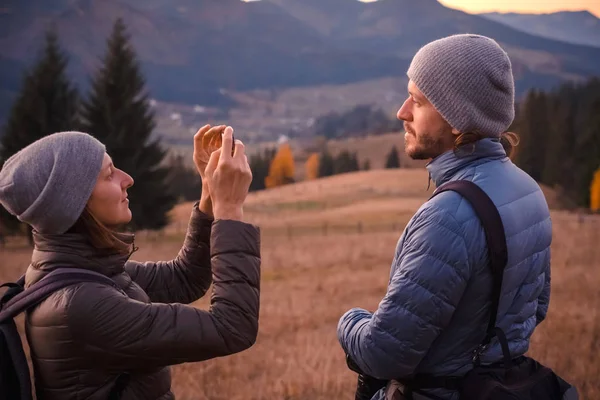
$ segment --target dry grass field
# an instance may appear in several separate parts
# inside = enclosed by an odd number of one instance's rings
[[[357,306],[374,310],[385,293],[393,251],[405,223],[427,197],[427,174],[422,170],[360,172],[251,194],[246,207],[246,220],[262,226],[262,282],[260,332],[256,345],[248,351],[233,356],[200,363],[180,365],[173,368],[173,388],[179,400],[306,399],[314,400],[352,399],[356,376],[347,369],[336,336],[337,320],[347,309]],[[577,385],[583,400],[600,400],[600,220],[593,216],[582,216],[555,209],[552,213],[554,224],[551,303],[547,319],[533,335],[530,353]],[[190,204],[183,204],[173,211],[174,223],[158,240],[155,236],[140,235],[138,242],[140,249],[133,257],[139,260],[169,259],[176,255],[182,239],[181,228],[189,217]],[[0,281],[14,279],[26,268],[30,254],[29,248],[13,244],[1,251]],[[308,228],[302,234],[282,235],[285,226]],[[336,225],[354,226],[363,223],[363,231],[331,229]],[[195,306],[206,309],[209,305],[209,297],[196,302]],[[325,231],[321,228],[326,222],[330,229]]]

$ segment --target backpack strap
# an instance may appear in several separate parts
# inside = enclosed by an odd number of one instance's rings
[[[507,341],[503,331],[495,326],[496,322],[503,278],[503,274],[508,258],[508,254],[503,224],[497,208],[487,194],[473,182],[464,180],[447,182],[435,190],[429,200],[444,192],[451,191],[457,192],[470,203],[481,223],[485,234],[493,280],[490,317],[485,337],[481,343],[474,352],[473,363],[479,366],[481,355],[487,348],[493,337],[497,336],[502,348],[506,368],[510,368],[512,364]],[[412,392],[418,393],[427,397],[431,395],[423,393],[421,389],[445,388],[451,390],[460,390],[464,381],[464,376],[436,376],[429,374],[417,374],[411,378],[398,380],[405,384],[408,396],[412,396]]]
[[[41,302],[56,291],[71,285],[83,282],[94,282],[111,286],[122,291],[114,281],[106,276],[90,270],[70,268],[58,268],[28,288],[24,289],[25,276],[23,276],[15,283],[7,283],[0,286],[9,288],[2,297],[0,304],[0,328],[6,329],[14,328],[14,324],[5,326],[2,324]],[[21,343],[16,341],[19,337],[15,330],[15,335],[5,334],[5,339],[11,341],[7,344],[11,354],[11,360],[17,364],[17,371],[28,371],[28,367]],[[118,400],[129,381],[129,373],[124,373],[119,376],[109,395],[110,400]],[[31,383],[28,373],[18,377],[21,393],[30,393]]]
[[[3,304],[0,313],[0,323],[13,318],[25,311],[31,307],[36,305],[56,291],[65,287],[82,282],[95,282],[112,286],[120,290],[118,286],[113,280],[106,276],[96,272],[82,269],[66,268],[60,268],[53,271],[39,281],[35,283],[28,288],[21,291],[25,277],[20,278],[16,285],[9,285],[7,292],[11,290],[18,290],[18,293],[10,296],[10,299]]]
[[[433,193],[432,198],[446,191],[453,191],[458,193],[469,202],[480,220],[484,230],[489,254],[490,266],[493,278],[490,316],[485,338],[475,352],[473,360],[475,364],[479,365],[479,357],[489,344],[492,338],[497,336],[502,347],[506,369],[510,367],[511,361],[505,334],[496,326],[504,270],[508,260],[508,253],[503,223],[496,206],[486,193],[477,185],[470,181],[460,180],[458,181],[451,181],[441,186]]]

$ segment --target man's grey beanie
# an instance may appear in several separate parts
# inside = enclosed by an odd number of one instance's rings
[[[413,59],[407,73],[409,77],[449,124],[462,133],[479,133],[491,137],[498,137],[508,129],[515,116],[514,103],[514,81],[510,59],[504,50],[493,40],[484,36],[469,34],[460,34],[451,36],[431,42],[420,49]]]
[[[60,132],[42,138],[19,151],[7,160],[0,171],[0,204],[20,220],[30,225],[38,232],[48,234],[63,234],[78,220],[90,197],[100,172],[105,152],[105,146],[91,135],[79,132]]]

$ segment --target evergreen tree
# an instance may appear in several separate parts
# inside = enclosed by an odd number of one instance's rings
[[[266,189],[265,180],[269,173],[270,166],[274,157],[276,153],[276,149],[266,149],[263,154],[258,153],[250,156],[249,160],[249,164],[252,172],[253,178],[250,187],[249,191],[254,191]]]
[[[593,78],[584,84],[575,85],[571,83],[563,84],[559,89],[549,93],[531,91],[520,108],[518,120],[514,125],[521,138],[521,143],[517,150],[516,163],[535,179],[542,183],[556,187],[566,198],[567,202],[582,207],[590,207],[590,189],[600,156],[600,79]]]
[[[340,153],[335,159],[334,164],[334,174],[338,174],[352,172],[358,170],[357,159],[356,161],[356,156],[345,150]]]
[[[362,170],[363,170],[367,171],[371,169],[370,159],[366,159],[363,164]]]
[[[546,150],[548,146],[549,127],[548,96],[543,92],[532,90],[528,94],[524,103],[519,123],[521,141],[520,146],[521,148],[517,155],[516,160],[517,164],[527,172],[531,177],[537,181],[541,181],[545,165]]]
[[[199,174],[196,169],[186,164],[184,157],[181,155],[175,155],[170,157],[168,162],[169,172],[168,180],[169,180],[171,188],[171,192],[176,197],[179,202],[184,201],[195,201],[199,199],[202,193],[202,182]]]
[[[133,229],[160,229],[168,223],[167,213],[173,206],[176,200],[169,190],[168,168],[160,166],[167,153],[161,148],[159,140],[152,138],[152,132],[155,126],[154,118],[145,89],[145,81],[140,71],[139,64],[126,32],[126,28],[122,20],[118,19],[107,42],[107,52],[103,60],[103,64],[93,79],[91,95],[83,103],[82,114],[83,130],[93,135],[106,145],[108,153],[112,158],[115,165],[131,175],[136,183],[128,190],[133,219],[131,224]]]
[[[335,171],[334,159],[327,149],[325,147],[319,157],[319,170],[318,177],[325,177],[329,176],[334,175]]]
[[[573,167],[572,146],[573,142],[566,133],[574,130],[573,121],[575,107],[573,92],[573,87],[570,85],[564,85],[549,101],[550,112],[549,119],[550,121],[545,141],[546,141],[545,157],[541,180],[544,183],[551,186],[558,184],[565,179],[565,167],[571,171]]]
[[[52,29],[46,33],[43,52],[33,68],[24,75],[21,90],[12,106],[3,134],[0,138],[0,167],[11,156],[26,146],[43,137],[53,133],[75,129],[77,125],[77,117],[78,97],[76,89],[67,79],[66,70],[68,61],[66,56],[59,46],[58,37]],[[19,221],[7,212],[4,208],[0,207],[0,222],[8,232],[15,232],[20,226]]]
[[[395,145],[394,145],[391,150],[387,157],[385,168],[400,168],[400,164],[399,160],[398,151]]]
[[[572,181],[574,185],[572,196],[576,203],[587,208],[590,208],[591,191],[591,186],[594,179],[594,175],[598,168],[600,161],[600,96],[599,94],[597,100],[588,107],[588,115],[585,119],[586,125],[581,131],[575,145],[575,160],[576,170],[572,177]]]
[[[360,169],[357,153],[355,151],[353,154],[352,152],[350,167],[351,167],[351,171],[359,171]]]

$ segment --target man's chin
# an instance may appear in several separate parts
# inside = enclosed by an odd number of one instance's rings
[[[416,160],[426,160],[430,158],[423,152],[418,149],[411,146],[407,146],[405,149],[405,152],[411,159]]]

